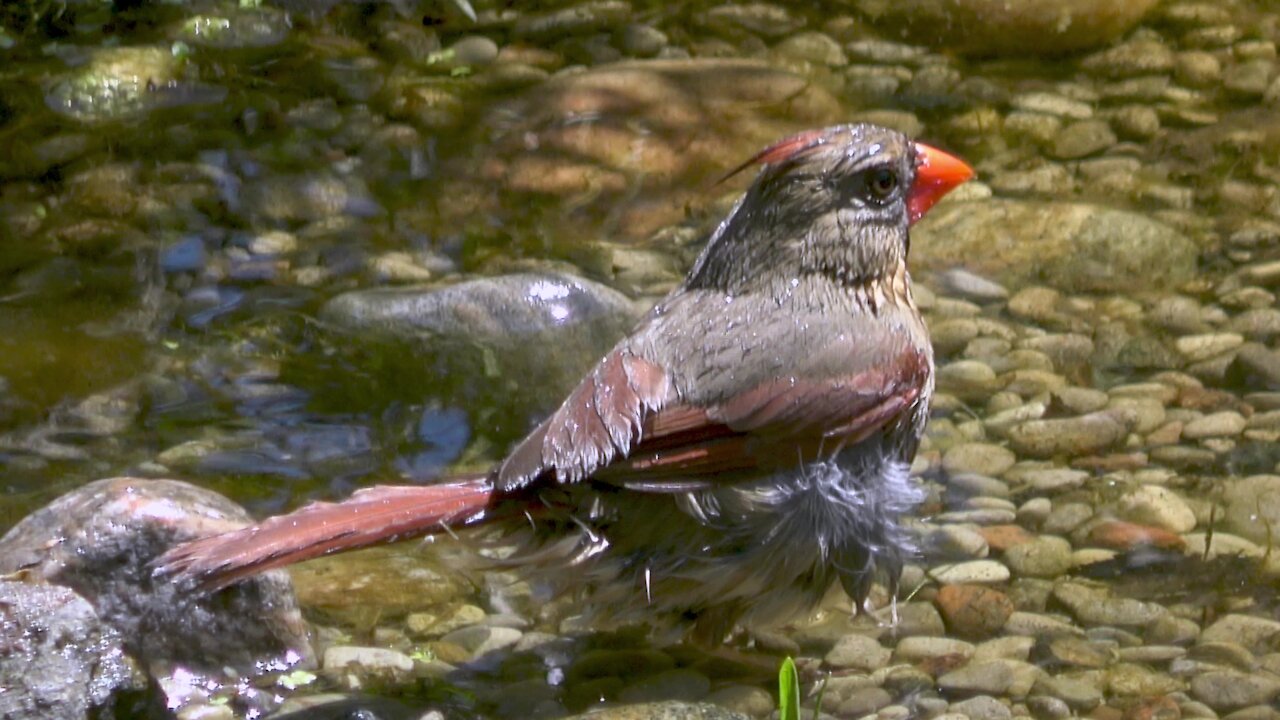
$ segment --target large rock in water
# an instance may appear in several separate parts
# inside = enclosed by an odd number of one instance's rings
[[[888,35],[977,56],[1022,54],[1037,55],[1065,53],[1098,46],[1118,37],[1131,28],[1156,4],[1156,0],[857,0],[856,6]]]
[[[585,372],[631,328],[638,314],[630,300],[613,289],[582,278],[556,273],[520,273],[472,280],[435,288],[383,288],[349,292],[331,299],[319,315],[331,328],[352,336],[351,351],[365,356],[357,365],[377,373],[374,384],[392,388],[399,399],[410,402],[430,396],[475,412],[496,408],[499,412],[486,414],[483,427],[501,442],[515,439],[556,408]]]
[[[1193,277],[1199,251],[1194,242],[1173,228],[1139,214],[1084,203],[1044,202],[987,198],[982,200],[939,204],[912,229],[913,262],[918,269],[944,270],[959,266],[998,280],[1013,289],[1029,284],[1047,284],[1069,292],[1126,292],[1175,286]]]
[[[122,651],[122,639],[115,630],[102,624],[89,603],[66,588],[0,580],[0,718],[42,718],[46,720],[82,720],[96,710],[95,717],[118,717],[112,710],[115,692],[136,688],[134,674]]]
[[[179,481],[116,478],[96,481],[66,494],[22,520],[0,539],[0,575],[23,571],[51,584],[69,588],[90,602],[100,619],[119,634],[127,651],[140,661],[172,661],[218,672],[226,663],[251,674],[259,661],[287,657],[309,663],[313,655],[287,573],[274,570],[211,595],[153,575],[152,560],[177,543],[243,527],[251,522],[244,510],[220,494]]]

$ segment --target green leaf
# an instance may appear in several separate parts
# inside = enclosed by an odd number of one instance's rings
[[[791,657],[786,657],[782,664],[779,673],[779,720],[799,720],[800,696],[799,680],[794,662]]]

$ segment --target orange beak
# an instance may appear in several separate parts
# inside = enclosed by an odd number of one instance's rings
[[[975,173],[970,166],[955,156],[921,143],[915,143],[916,161],[916,179],[908,193],[907,200],[909,223],[913,224],[944,196],[954,188],[972,178]]]

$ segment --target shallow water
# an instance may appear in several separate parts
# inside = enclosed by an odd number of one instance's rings
[[[517,4],[438,2],[289,4],[28,2],[0,9],[0,393],[0,530],[75,485],[114,475],[179,477],[212,487],[262,515],[388,480],[421,482],[491,462],[534,424],[641,309],[673,287],[747,178],[714,182],[764,143],[800,128],[863,119],[891,125],[966,157],[980,174],[915,229],[912,260],[941,365],[936,417],[916,468],[934,494],[923,512],[931,553],[914,569],[915,602],[945,609],[940,584],[995,586],[1023,614],[1063,620],[1111,658],[1098,664],[1055,644],[1054,633],[1026,628],[972,633],[1037,638],[1032,661],[1051,674],[1033,691],[948,686],[939,667],[921,671],[936,703],[910,706],[924,716],[973,693],[999,698],[1015,715],[1058,716],[1053,702],[1086,685],[1097,694],[1063,699],[1071,712],[1138,713],[1159,696],[1184,715],[1275,707],[1271,690],[1232,705],[1190,680],[1223,667],[1280,687],[1279,633],[1248,644],[1236,665],[1196,646],[1195,635],[1230,613],[1276,619],[1269,522],[1280,521],[1280,482],[1244,478],[1278,470],[1279,407],[1280,163],[1280,14],[1270,2],[1111,3],[1133,26],[1088,29],[1094,2],[1047,31],[1030,10],[1005,17],[1032,47],[1009,48],[957,20],[910,28],[879,2],[832,4],[811,12],[779,4],[641,3]],[[456,312],[432,305],[389,317],[334,303],[343,293],[523,272],[566,271],[609,286],[565,310],[565,328],[502,317],[504,301]],[[615,683],[603,670],[547,686],[544,657],[498,655],[464,701],[401,679],[383,689],[411,706],[497,716],[583,710],[593,691],[611,700],[664,697],[622,690],[668,667],[665,660]],[[403,600],[419,591],[336,594],[302,570],[298,579],[316,620],[346,641],[467,660]],[[774,644],[809,656],[810,679],[832,668],[888,693],[880,707],[850,685],[825,708],[844,718],[900,706],[918,687],[828,655],[839,637],[870,631],[831,609],[815,627],[788,628]],[[423,614],[473,608],[529,632],[570,632],[526,596],[493,578],[423,599]],[[1195,626],[1195,634],[1082,611],[1059,586],[1073,574]],[[673,650],[671,665],[711,680],[672,681],[686,700],[741,686]],[[1114,438],[1035,423],[1113,411]],[[1016,533],[1066,539],[1040,564],[1012,549]],[[594,646],[652,649],[636,638],[586,634],[571,658]],[[1134,536],[1152,529],[1175,539],[1149,553]],[[1145,646],[1193,648],[1171,660],[1132,651]],[[539,701],[515,706],[495,698],[515,685]],[[1213,533],[1240,542],[1215,551]],[[377,565],[356,557],[354,575]]]

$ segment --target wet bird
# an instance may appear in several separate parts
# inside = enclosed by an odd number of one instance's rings
[[[562,592],[578,593],[597,615],[621,622],[679,623],[701,640],[717,642],[738,623],[761,626],[812,608],[837,581],[857,603],[865,600],[877,576],[895,586],[911,542],[900,521],[922,497],[908,471],[924,429],[933,390],[933,356],[926,328],[914,302],[907,265],[910,226],[946,193],[973,175],[959,159],[881,127],[859,123],[803,132],[768,147],[738,169],[762,166],[750,188],[712,235],[687,277],[603,358],[559,407],[489,472],[430,486],[376,486],[337,503],[316,503],[258,525],[178,546],[161,558],[158,573],[181,575],[214,590],[264,570],[332,553],[419,536],[483,526],[476,536],[519,548],[501,561]]]

